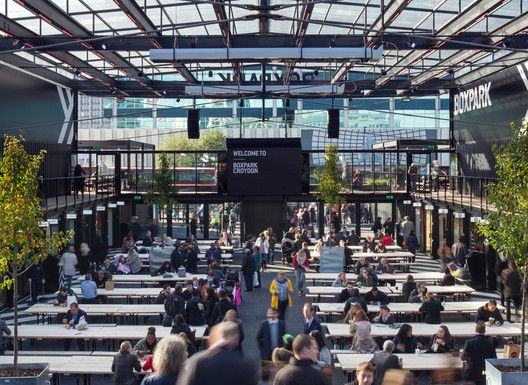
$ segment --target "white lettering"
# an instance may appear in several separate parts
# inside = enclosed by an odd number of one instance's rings
[[[487,107],[492,106],[490,95],[491,82],[485,83],[487,84],[477,86],[467,90],[463,91],[458,94],[454,95],[453,102],[453,111],[454,115],[457,115]]]

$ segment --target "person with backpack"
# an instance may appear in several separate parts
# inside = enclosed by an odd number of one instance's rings
[[[173,292],[168,297],[165,301],[164,305],[165,311],[165,315],[161,324],[165,327],[171,326],[174,319],[177,314],[185,314],[185,301],[182,295],[182,288],[181,284],[177,284]]]

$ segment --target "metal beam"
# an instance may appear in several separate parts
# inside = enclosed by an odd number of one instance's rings
[[[216,17],[219,22],[218,24],[223,36],[223,41],[224,47],[229,48],[233,47],[231,39],[232,37],[228,22],[226,21],[228,17],[224,6],[224,0],[212,0],[213,7]],[[233,71],[234,77],[239,85],[241,81],[241,75],[239,66],[239,62],[232,62]]]
[[[502,57],[487,64],[490,65],[483,66],[477,69],[467,73],[455,79],[454,81],[457,86],[462,86],[469,83],[487,76],[504,69],[505,68],[512,67],[518,64],[526,61],[527,57],[526,53],[522,52],[516,52],[509,54]]]
[[[154,47],[161,48],[161,45],[158,39],[161,37],[161,32],[159,32],[155,24],[150,19],[136,2],[132,0],[114,0],[120,8],[129,18],[145,35]],[[173,65],[182,76],[186,80],[191,83],[198,83],[196,78],[186,66],[178,62],[174,62]]]
[[[92,38],[95,36],[86,29],[83,25],[79,23],[54,4],[48,1],[42,0],[26,0],[20,3],[27,9],[46,22],[61,30],[63,34],[80,38]],[[95,44],[87,43],[81,43],[87,48],[96,55],[110,63],[112,65],[121,69],[130,77],[134,79],[145,88],[151,91],[151,95],[162,96],[158,92],[152,89],[149,84],[149,80],[139,76],[139,70],[133,66],[118,54],[113,52],[97,49]]]
[[[310,19],[313,11],[314,5],[314,0],[306,0],[303,4],[300,14],[298,18],[300,19],[297,23],[297,28],[295,32],[295,47],[299,48],[302,47],[303,42]],[[284,78],[284,83],[287,84],[289,83],[291,78],[291,74],[295,66],[296,61],[290,61],[287,65],[286,70],[286,74]]]
[[[480,19],[493,11],[504,3],[504,0],[482,0],[480,1],[475,1],[456,17],[448,21],[435,32],[433,36],[456,36],[467,28],[471,26]],[[398,67],[393,67],[388,70],[386,75],[381,77],[376,80],[376,86],[379,87],[395,76],[400,75],[407,67],[428,56],[436,49],[444,44],[440,42],[426,50],[416,50],[412,51],[404,57],[397,63]]]
[[[380,14],[365,33],[365,46],[370,47],[377,43],[381,44],[380,39],[385,30],[398,16],[405,8],[409,4],[411,0],[391,0],[389,4],[380,12]],[[334,73],[331,78],[331,82],[334,83],[345,77],[349,69],[353,65],[352,61],[347,63],[343,63]]]

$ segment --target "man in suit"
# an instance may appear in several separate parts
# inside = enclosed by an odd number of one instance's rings
[[[486,380],[482,372],[485,368],[485,359],[490,358],[497,358],[496,353],[495,346],[491,340],[485,336],[485,332],[486,328],[484,324],[480,323],[475,326],[476,335],[470,339],[466,341],[464,347],[461,359],[466,362],[465,363],[463,371],[463,378],[474,381],[476,385],[486,385]]]
[[[275,348],[281,346],[282,342],[282,338],[286,333],[284,320],[278,320],[278,311],[274,308],[269,308],[267,312],[267,319],[259,324],[257,331],[257,342],[262,360],[271,360],[272,353]]]
[[[399,369],[401,366],[398,357],[393,353],[395,346],[392,340],[388,340],[383,343],[383,351],[375,354],[374,355],[370,362],[375,366],[375,373],[373,385],[381,385],[386,371],[390,369]]]
[[[427,292],[426,296],[426,300],[421,306],[419,310],[424,316],[424,322],[431,324],[441,324],[441,312],[445,309],[439,300],[435,300],[433,295],[431,292]]]
[[[303,306],[304,324],[304,333],[308,335],[311,331],[316,330],[322,333],[322,328],[320,322],[316,316],[315,317],[315,312],[311,303],[305,303],[304,308]]]
[[[254,362],[242,356],[236,349],[240,342],[240,333],[238,324],[227,320],[212,328],[208,341],[209,345],[208,349],[195,354],[185,362],[181,370],[176,385],[207,385],[211,384],[220,385],[257,385],[259,381],[258,375],[259,371]]]

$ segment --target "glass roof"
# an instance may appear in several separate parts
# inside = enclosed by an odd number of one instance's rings
[[[18,27],[29,31],[12,38],[66,36],[84,38],[110,36],[145,37],[145,31],[153,28],[163,36],[219,37],[225,46],[231,37],[239,35],[259,35],[262,27],[271,35],[291,35],[301,47],[304,39],[325,35],[339,37],[369,33],[365,40],[369,45],[378,42],[381,33],[403,37],[425,34],[433,38],[447,39],[464,32],[489,34],[499,49],[505,36],[498,37],[493,33],[508,25],[508,36],[524,34],[528,24],[528,0],[457,0],[403,1],[385,0],[383,12],[381,0],[268,0],[268,7],[259,8],[259,0],[139,0],[123,1],[119,4],[109,0],[45,0],[27,3],[14,0],[0,0],[0,15],[7,17],[12,26],[0,29],[0,36],[10,37]],[[416,84],[435,78],[446,78],[449,73],[456,78],[497,60],[512,65],[528,58],[528,53],[513,55],[509,61],[504,59],[511,51],[468,46],[466,50],[432,49],[412,49],[406,46],[396,46],[386,43],[380,60],[360,62],[345,61],[278,63],[279,68],[317,69],[329,72],[320,78],[336,81],[347,79],[347,72],[357,72],[379,76],[376,87],[381,87],[390,80],[403,77]],[[69,61],[54,51],[23,52],[16,54],[65,77],[79,81],[108,76],[126,76],[132,81],[131,71],[144,73],[145,79],[160,79],[161,75],[196,83],[198,78],[208,80],[204,74],[210,70],[235,71],[235,64],[227,62],[201,62],[189,64],[154,63],[150,60],[148,48],[112,51],[110,39],[107,51],[96,51],[97,47],[81,51],[66,52],[73,60]],[[258,63],[249,61],[238,64],[242,67]],[[157,43],[155,38],[148,41],[153,49]],[[74,77],[75,67],[82,71]],[[81,35],[71,31],[84,31]],[[370,38],[377,35],[378,41]]]

